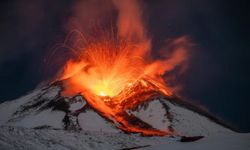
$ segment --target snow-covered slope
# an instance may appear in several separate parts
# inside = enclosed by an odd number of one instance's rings
[[[64,97],[60,95],[61,87],[59,83],[58,85],[50,86],[44,88],[38,89],[19,99],[3,103],[0,106],[0,125],[15,126],[29,128],[48,128],[72,130],[86,130],[108,132],[121,132],[112,122],[105,119],[89,106],[85,100],[80,94],[73,97]],[[130,110],[127,110],[128,115],[132,115],[134,119],[138,118],[140,120],[140,124],[144,122],[148,125],[152,126],[152,128],[164,131],[174,131],[177,135],[192,136],[196,136],[200,135],[205,136],[215,133],[222,132],[234,132],[229,129],[216,122],[207,116],[202,112],[196,111],[194,106],[190,107],[189,104],[179,103],[178,101],[170,100],[161,96],[159,98],[155,97],[141,104]]]
[[[35,90],[28,95],[12,101],[2,103],[0,106],[0,125],[11,126],[23,127],[28,128],[50,128],[55,129],[78,130],[84,130],[114,132],[120,132],[114,125],[103,118],[97,113],[95,111],[88,107],[86,102],[82,96],[78,95],[74,97],[69,98],[60,96],[61,86],[53,86]]]
[[[54,86],[53,87],[49,87],[35,90],[27,95],[20,98],[16,100],[10,101],[5,102],[0,105],[0,125],[3,125],[18,126],[31,128],[41,126],[50,126],[54,128],[61,128],[63,127],[62,122],[62,120],[65,114],[63,111],[55,111],[51,110],[54,108],[45,109],[46,104],[47,105],[53,100],[57,99],[59,96],[60,87]]]
[[[0,149],[3,150],[116,150],[126,148],[135,147],[143,145],[151,145],[155,144],[160,143],[161,139],[156,137],[147,138],[134,135],[129,136],[125,134],[113,133],[102,132],[78,131],[80,132],[71,131],[71,132],[63,130],[41,129],[30,129],[18,127],[12,128],[14,127],[0,127]]]
[[[146,101],[131,109],[126,110],[127,119],[132,118],[134,124],[138,123],[143,125],[149,126],[156,130],[167,131],[171,131],[175,134],[171,136],[161,137],[142,137],[138,134],[128,134],[119,129],[116,123],[103,117],[90,106],[81,94],[73,97],[64,97],[60,95],[62,88],[59,83],[54,85],[37,89],[26,95],[18,99],[12,101],[8,101],[0,104],[0,149],[60,149],[117,149],[141,147],[155,146],[160,149],[167,144],[175,146],[180,144],[179,140],[184,136],[205,136],[208,140],[214,137],[223,142],[222,136],[229,136],[233,138],[233,134],[237,138],[242,138],[244,141],[249,140],[249,135],[241,135],[233,131],[207,113],[195,106],[186,102],[169,99],[160,95],[155,95]],[[236,138],[234,144],[242,144],[240,148],[250,148],[246,142],[241,142]],[[201,142],[199,145],[206,145],[206,142]],[[183,145],[180,149],[186,147]],[[212,139],[211,141],[215,143]],[[230,142],[230,140],[225,142]]]
[[[173,150],[236,150],[250,150],[250,134],[226,133],[213,135],[194,142],[184,143],[180,142],[180,137],[144,137],[133,134],[129,135],[125,134],[116,133],[81,131],[80,132],[60,130],[46,129],[30,129],[18,127],[8,127],[4,126],[0,128],[0,149],[3,150],[126,150],[133,149],[144,150],[164,150],[168,149]]]
[[[201,135],[205,136],[216,133],[221,132],[231,132],[233,131],[215,122],[209,118],[205,116],[187,108],[183,105],[178,104],[178,101],[176,102],[164,99],[160,98],[162,99],[155,99],[153,100],[138,106],[137,108],[130,112],[147,123],[151,125],[155,128],[165,131],[172,130],[176,132],[181,135],[190,136],[194,136]]]
[[[169,130],[169,129],[171,125],[171,118],[168,117],[167,111],[159,100],[156,100],[149,102],[138,106],[135,110],[130,110],[129,112],[131,113],[145,122],[151,125],[155,128],[165,131]]]
[[[115,126],[108,121],[106,120],[95,112],[96,111],[90,110],[88,110],[84,113],[80,113],[78,117],[78,121],[80,126],[83,130],[92,131],[109,132],[111,132],[118,133],[119,131]]]
[[[173,150],[249,150],[250,148],[250,133],[246,134],[228,133],[224,133],[222,134],[215,134],[206,138],[204,138],[200,140],[195,142],[185,143],[171,142],[163,144],[158,144],[143,148],[143,149],[148,150],[164,150],[168,149]]]

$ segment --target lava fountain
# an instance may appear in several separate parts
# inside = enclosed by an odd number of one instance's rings
[[[143,128],[137,125],[131,124],[129,120],[128,121],[129,115],[125,111],[134,107],[140,103],[147,100],[152,93],[160,93],[166,96],[173,96],[173,89],[167,85],[168,79],[163,78],[164,74],[174,69],[178,66],[185,64],[187,57],[187,38],[183,37],[177,39],[172,42],[169,47],[175,48],[173,52],[163,55],[161,59],[153,59],[151,56],[151,40],[146,34],[146,30],[143,23],[141,10],[136,0],[131,0],[123,1],[113,0],[112,2],[114,6],[118,11],[118,16],[116,28],[117,30],[110,29],[110,33],[107,30],[99,32],[98,36],[86,36],[82,33],[79,33],[82,37],[76,40],[81,41],[82,46],[74,51],[74,57],[67,61],[64,67],[62,74],[58,78],[64,82],[64,90],[61,95],[72,96],[79,93],[85,97],[90,106],[92,106],[98,113],[115,123],[118,127],[124,131],[141,133],[145,135],[162,135],[171,134],[171,132],[160,131],[152,128]]]

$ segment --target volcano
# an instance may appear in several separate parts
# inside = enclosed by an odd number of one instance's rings
[[[38,88],[24,96],[17,99],[0,104],[0,149],[42,149],[98,149],[122,149],[145,148],[153,146],[152,149],[165,149],[166,147],[179,149],[181,148],[186,149],[186,146],[182,145],[179,141],[195,141],[203,137],[208,141],[204,143],[204,141],[197,145],[203,148],[207,143],[216,142],[208,147],[220,149],[231,144],[231,149],[244,149],[249,148],[248,142],[249,136],[240,134],[226,124],[202,109],[186,101],[181,100],[176,97],[168,97],[161,92],[152,90],[154,88],[145,87],[145,82],[140,82],[120,93],[127,96],[123,102],[118,105],[125,110],[118,113],[121,120],[105,115],[97,109],[91,104],[80,94],[69,97],[62,96],[63,86],[63,81],[57,81],[57,82]],[[119,107],[113,102],[108,97],[103,97],[105,102],[108,107]],[[131,89],[133,91],[139,87],[140,91],[134,94],[128,94]],[[215,140],[220,140],[221,145]],[[131,99],[135,99],[133,104]],[[189,149],[193,149],[191,145]]]
[[[140,92],[131,95],[118,106],[110,101],[106,99],[107,106],[114,108],[117,107],[122,107],[124,111],[119,112],[119,117],[122,118],[120,122],[110,116],[105,116],[104,114],[88,103],[82,95],[77,95],[70,97],[65,97],[60,94],[63,89],[62,82],[59,81],[54,84],[37,89],[25,96],[13,101],[3,103],[0,105],[1,125],[10,126],[14,126],[37,129],[44,128],[79,131],[80,130],[93,131],[131,133],[138,133],[142,135],[151,135],[186,136],[195,136],[200,135],[205,136],[219,132],[233,132],[231,128],[205,111],[194,105],[188,102],[180,100],[175,97],[167,97],[163,94],[156,91],[151,90],[147,86],[147,90],[143,90],[145,85],[140,82],[121,93],[122,95],[126,95],[129,90],[134,90],[135,88],[139,88]],[[129,127],[137,129],[131,131]],[[131,103],[131,99],[134,99],[133,103]],[[137,101],[138,99],[142,101]]]

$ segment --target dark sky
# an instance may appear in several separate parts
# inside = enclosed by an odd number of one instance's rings
[[[220,117],[238,128],[242,131],[246,131],[250,132],[250,101],[249,97],[250,73],[249,69],[250,59],[250,15],[247,2],[242,1],[216,0],[144,0],[149,30],[154,39],[154,43],[157,44],[164,39],[187,35],[195,42],[195,53],[188,72],[181,80],[185,86],[183,94],[186,98],[202,104],[208,108],[212,113]],[[53,44],[65,38],[65,23],[71,14],[70,7],[72,4],[72,0],[8,0],[0,2],[0,101],[10,100],[18,97],[33,89],[42,81],[49,79],[55,73],[55,69],[43,62]]]

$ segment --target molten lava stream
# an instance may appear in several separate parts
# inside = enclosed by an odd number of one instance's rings
[[[126,120],[124,116],[117,116],[116,114],[116,122],[117,120],[120,124],[119,128],[124,131],[129,132],[140,133],[145,136],[159,136],[172,135],[172,133],[164,131],[156,130],[158,129],[148,128],[143,128],[136,125],[132,125],[127,121],[129,120]]]
[[[149,136],[158,135],[156,136],[172,135],[172,133],[164,131],[156,130],[158,129],[153,129],[151,126],[147,128],[140,127],[139,125],[134,125],[128,122],[132,121],[130,120],[129,119],[129,114],[127,114],[125,110],[121,109],[121,107],[119,107],[119,104],[117,104],[111,108],[112,107],[108,106],[108,103],[112,101],[112,98],[105,96],[99,96],[87,93],[83,93],[89,105],[95,110],[102,116],[111,121],[115,123],[117,127],[126,132],[137,133],[141,133],[142,135]]]

